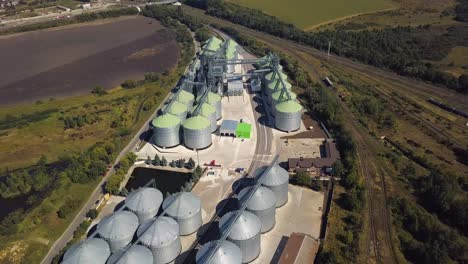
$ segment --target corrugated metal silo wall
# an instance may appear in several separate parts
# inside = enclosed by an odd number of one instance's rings
[[[197,231],[202,224],[202,220],[201,211],[200,209],[198,212],[191,217],[185,219],[181,219],[175,220],[179,223],[179,227],[180,235],[189,235]]]
[[[254,260],[259,256],[261,249],[261,236],[260,231],[259,233],[252,237],[252,238],[244,240],[238,240],[232,239],[228,236],[228,240],[239,246],[242,252],[242,263],[246,263],[250,262]]]
[[[275,127],[281,131],[290,132],[298,130],[300,128],[301,120],[301,112],[288,113],[279,111],[276,111],[275,120]]]
[[[188,149],[202,149],[210,146],[212,142],[211,137],[211,126],[209,126],[203,129],[192,129],[184,128],[183,131],[184,139],[184,143]]]
[[[162,147],[171,147],[176,146],[180,144],[180,124],[178,124],[178,125],[170,127],[164,128],[155,127],[153,128],[154,132],[153,140],[156,145]]]
[[[288,199],[288,186],[289,182],[287,182],[280,185],[275,186],[271,186],[263,185],[269,188],[275,194],[276,200],[276,206],[277,208],[282,206],[287,203]]]

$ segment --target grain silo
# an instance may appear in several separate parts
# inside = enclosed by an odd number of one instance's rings
[[[150,249],[140,245],[130,245],[112,254],[106,264],[153,264],[153,255]],[[93,261],[89,263],[94,263]]]
[[[302,106],[298,103],[294,101],[290,100],[291,101],[285,101],[280,103],[275,106],[275,127],[281,131],[290,132],[298,130],[300,128],[301,122]]]
[[[129,244],[132,240],[135,232],[139,225],[138,218],[134,213],[127,211],[118,211],[102,219],[99,223],[97,227],[97,231],[101,238],[102,238],[108,242],[110,247],[111,252],[115,252]]]
[[[274,79],[273,81],[268,84],[267,85],[266,89],[267,99],[269,104],[272,104],[272,94],[284,88],[280,79]],[[287,90],[291,90],[292,86],[290,83],[285,80],[283,80],[283,82]]]
[[[91,263],[100,264],[105,264],[111,253],[109,246],[107,242],[101,239],[95,238],[90,238],[75,244],[70,247],[65,253],[63,259],[63,264],[87,264]]]
[[[230,241],[237,245],[241,249],[242,253],[242,263],[247,263],[252,261],[257,258],[260,253],[261,249],[261,222],[257,216],[247,211],[242,212],[238,219],[233,223],[232,223],[235,219],[236,215],[240,212],[236,210],[237,211],[232,211],[224,215],[221,219],[219,223],[219,228],[221,233],[227,232],[228,226],[232,224],[232,228],[227,238]]]
[[[259,219],[261,223],[261,233],[265,233],[271,230],[275,225],[276,199],[275,195],[271,190],[264,186],[260,186],[255,192],[251,198],[247,203],[246,210],[256,215]],[[246,200],[250,192],[254,191],[254,186],[250,186],[241,190],[238,196],[239,206],[241,206]]]
[[[183,103],[177,101],[173,101],[169,106],[168,110],[167,108],[167,113],[177,116],[182,121],[184,121],[186,119],[188,110],[187,105],[186,105]]]
[[[295,93],[294,93],[289,90],[286,90],[284,93],[282,90],[278,90],[271,95],[271,107],[273,116],[277,115],[276,114],[276,105],[280,102],[287,101],[288,99],[288,94],[290,98],[290,100],[295,101],[297,97]]]
[[[229,241],[225,240],[221,244],[218,249],[215,253],[211,253],[218,242],[219,241],[211,241],[203,245],[198,251],[196,255],[196,264],[206,264],[209,254],[213,254],[210,263],[213,264],[242,264],[242,253],[239,247],[235,244]]]
[[[222,111],[221,96],[212,92],[209,92],[207,96],[206,102],[211,105],[215,107],[217,120],[220,120],[222,117]]]
[[[154,132],[153,137],[153,141],[156,145],[164,148],[167,147],[171,147],[176,146],[180,144],[180,127],[181,121],[178,117],[171,114],[165,114],[157,117],[152,121],[153,131]]]
[[[211,124],[209,120],[205,117],[201,116],[195,116],[188,119],[183,122],[183,129],[184,143],[187,148],[192,149],[201,149],[206,148],[210,146],[212,142],[211,133]]]
[[[200,114],[204,117],[206,117],[210,122],[211,131],[212,133],[216,131],[218,126],[217,123],[216,109],[211,105],[207,103],[203,103],[200,110]]]
[[[154,263],[163,264],[173,261],[179,254],[181,250],[181,245],[179,233],[179,227],[177,223],[174,219],[165,216],[161,216],[155,219],[152,219],[142,224],[138,229],[137,234],[141,243],[152,251]]]
[[[287,75],[282,72],[272,71],[264,76],[265,82],[267,84],[268,84],[273,81],[280,78],[284,80],[287,80]]]
[[[161,205],[163,200],[163,196],[161,192],[157,189],[149,187],[145,187],[131,192],[127,197],[125,201],[125,204],[129,210],[135,213],[138,217],[140,224],[151,218],[156,216]]]
[[[195,195],[190,192],[182,192],[173,194],[165,199],[163,203],[163,210],[166,210],[167,214],[178,222],[180,231],[180,235],[188,235],[193,233],[197,231],[202,224],[201,205],[201,201],[199,197]]]
[[[176,100],[181,103],[185,104],[189,112],[192,109],[195,97],[194,96],[194,95],[184,90],[181,90],[178,94]]]
[[[276,164],[270,169],[269,173],[262,178],[262,185],[268,188],[275,194],[276,200],[276,208],[283,206],[288,200],[288,192],[289,176],[288,172],[277,164]]]

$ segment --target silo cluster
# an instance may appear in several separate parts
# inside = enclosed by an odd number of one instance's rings
[[[279,103],[275,106],[275,127],[281,131],[290,132],[298,130],[300,128],[302,111],[302,106],[298,103],[292,100]]]
[[[267,175],[262,178],[262,185],[268,188],[275,194],[276,200],[276,208],[283,206],[288,200],[288,195],[289,173],[277,164],[275,164],[270,170]]]
[[[286,90],[290,91],[292,87],[292,85],[288,82],[285,80],[284,79],[282,83],[281,80],[277,78],[278,79],[275,79],[266,86],[266,88],[267,102],[271,105],[273,100],[272,97],[272,95],[276,92],[283,90],[283,83],[285,86]]]
[[[139,245],[130,245],[112,254],[106,264],[153,264],[153,256],[152,251],[147,248],[143,246]],[[94,263],[93,261],[88,263]]]
[[[179,225],[175,220],[169,217],[161,216],[156,219],[152,219],[144,223],[138,228],[137,235],[143,245],[151,250],[153,255],[153,263],[164,264],[173,261],[179,254],[181,250],[181,245],[179,233]]]
[[[181,119],[175,115],[169,114],[164,114],[155,118],[152,122],[153,132],[154,132],[153,137],[153,141],[156,145],[164,148],[168,147],[172,147],[176,146],[180,144],[180,131]]]
[[[105,217],[101,220],[97,227],[97,231],[101,238],[102,238],[108,242],[110,247],[111,252],[115,252],[129,244],[132,240],[135,233],[139,225],[138,218],[134,213],[127,211],[119,211]]]
[[[125,204],[130,211],[134,212],[137,216],[140,223],[142,223],[153,217],[157,215],[159,209],[163,201],[163,195],[158,189],[149,187],[145,187],[134,191],[129,194],[125,200]]]
[[[179,226],[180,231],[180,235],[188,235],[193,233],[197,231],[202,224],[201,205],[201,201],[199,197],[194,195],[190,192],[181,192],[173,194],[166,198],[163,204],[163,210],[165,210],[168,216],[176,220]]]
[[[217,250],[213,255],[211,259],[211,264],[242,264],[242,253],[239,247],[235,244],[230,241],[224,240]],[[216,243],[220,243],[217,241],[210,241],[202,246],[198,251],[196,255],[196,263],[201,264],[207,263],[207,259],[210,253],[215,249]]]
[[[219,120],[222,118],[222,109],[221,96],[212,92],[209,92],[207,96],[206,102],[211,105],[215,107],[216,113],[216,119]]]
[[[209,120],[205,117],[201,116],[196,116],[189,118],[183,122],[183,129],[184,143],[187,148],[192,149],[202,149],[206,148],[211,145],[212,141],[211,134],[211,124]]]
[[[227,39],[223,44],[226,60],[233,60],[237,59],[238,56],[237,51],[237,44],[231,39]],[[226,69],[225,67],[226,73],[234,73],[235,71],[235,64],[226,64]]]
[[[107,242],[101,239],[97,238],[91,238],[73,245],[68,249],[64,255],[62,264],[85,264],[90,263],[101,264],[105,264],[111,253],[109,246]]]
[[[227,228],[231,223],[232,227],[228,236],[227,239],[238,246],[241,250],[242,254],[242,262],[245,263],[250,262],[257,258],[260,253],[261,249],[261,223],[258,217],[254,214],[244,210],[236,220],[235,218],[238,211],[231,211],[222,217],[219,223],[219,228],[221,233],[227,232]]]
[[[253,194],[247,204],[246,210],[256,215],[259,219],[261,223],[261,233],[265,233],[271,230],[275,225],[276,201],[275,194],[271,190],[264,186],[260,186]],[[254,191],[254,187],[252,186],[241,190],[238,196],[239,206],[246,202],[246,198]]]

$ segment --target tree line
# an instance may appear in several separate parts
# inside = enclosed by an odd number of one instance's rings
[[[468,86],[460,79],[439,69],[435,64],[422,60],[439,60],[447,55],[451,48],[459,45],[464,46],[468,45],[468,25],[455,25],[448,28],[445,34],[436,33],[432,26],[404,27],[356,31],[338,30],[327,30],[319,32],[305,32],[288,23],[283,22],[273,16],[265,14],[260,11],[240,6],[220,0],[186,0],[187,4],[200,8],[205,9],[207,14],[228,20],[234,23],[313,47],[322,50],[327,50],[330,40],[332,44],[331,51],[338,55],[353,58],[365,63],[378,67],[389,69],[399,74],[417,78],[437,84],[441,84],[464,93],[468,92]],[[460,4],[456,9],[458,19],[466,18],[466,0],[460,0]]]

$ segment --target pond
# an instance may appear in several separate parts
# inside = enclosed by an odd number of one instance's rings
[[[156,188],[160,190],[163,194],[179,192],[182,186],[191,179],[191,173],[164,170],[141,167],[137,167],[139,168],[135,168],[130,178],[125,187],[129,192],[145,185],[151,180],[154,179],[156,182]]]

